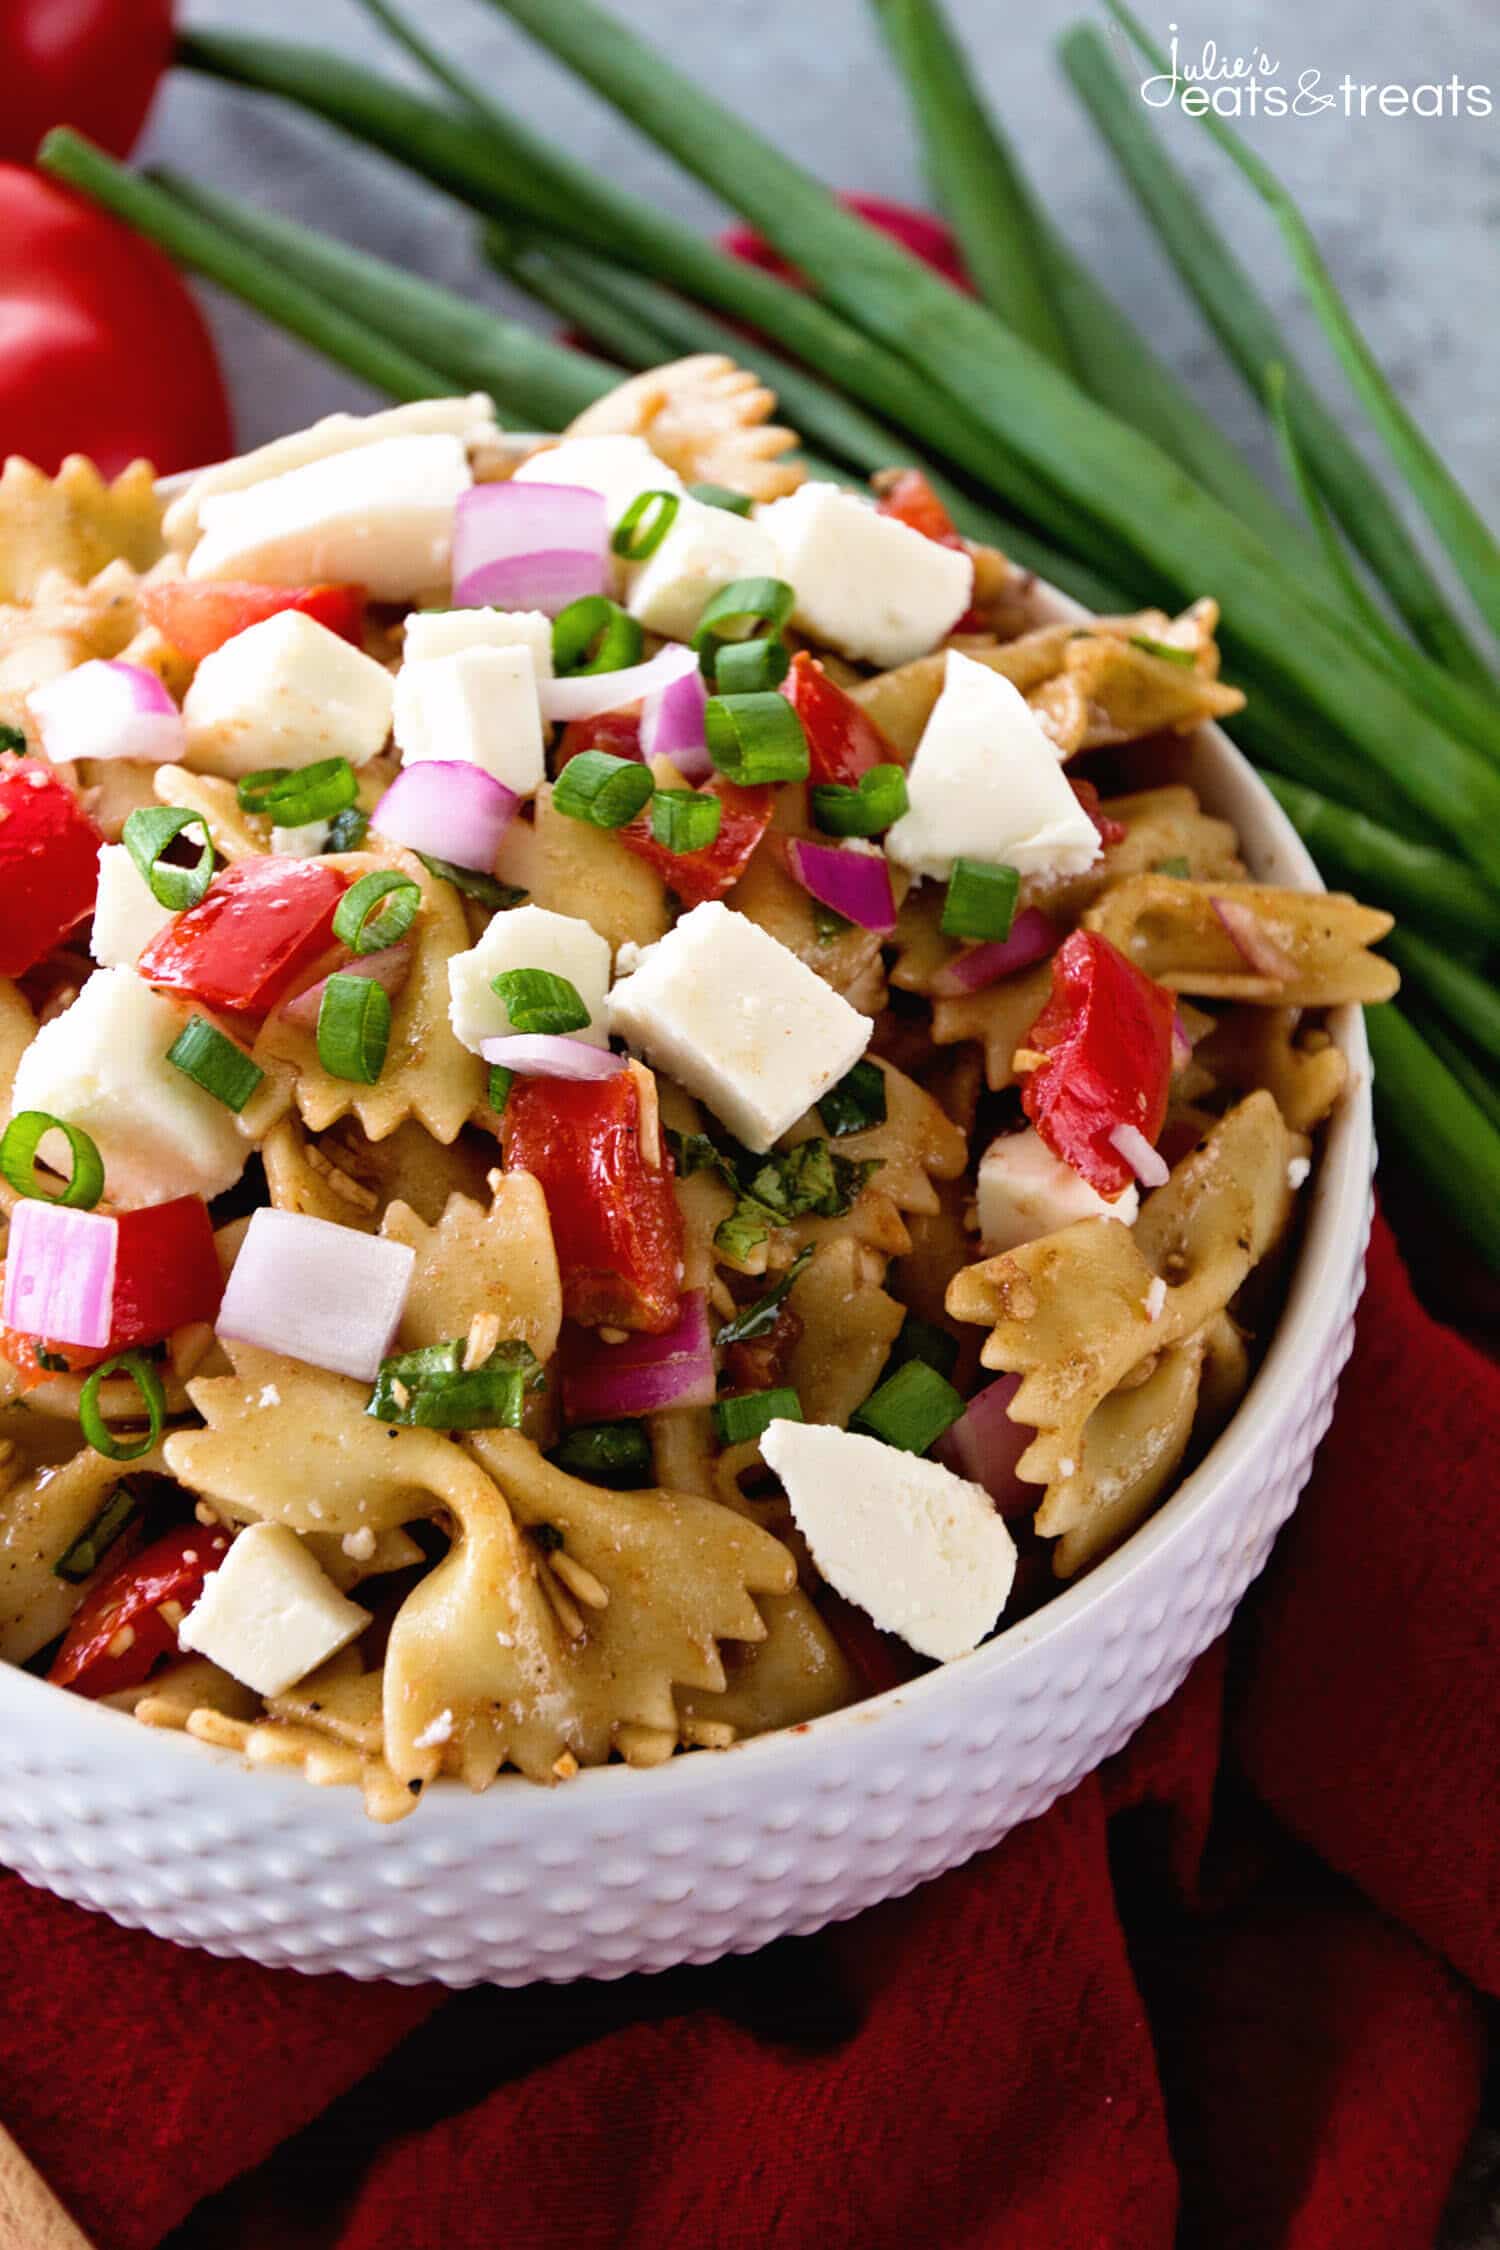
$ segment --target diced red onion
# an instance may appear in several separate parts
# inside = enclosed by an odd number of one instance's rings
[[[369,978],[379,983],[390,996],[403,987],[410,973],[414,948],[409,939],[367,955],[350,955],[332,974]],[[284,1004],[279,1012],[284,1021],[315,1030],[329,977],[325,976]]]
[[[714,1401],[716,1381],[704,1292],[690,1292],[681,1297],[677,1322],[665,1336],[634,1335],[616,1346],[600,1342],[563,1375],[564,1408],[571,1421],[586,1422],[636,1417],[670,1407],[708,1405]]]
[[[118,1231],[113,1217],[34,1199],[20,1199],[12,1212],[7,1252],[2,1316],[5,1326],[49,1341],[97,1349],[107,1345],[111,1334]]]
[[[484,1039],[479,1049],[484,1060],[526,1076],[550,1077],[578,1082],[599,1081],[619,1074],[627,1067],[627,1057],[585,1040],[564,1035],[514,1034]]]
[[[1015,1468],[1037,1433],[1032,1426],[1009,1419],[1008,1409],[1021,1386],[1022,1376],[1013,1374],[998,1377],[971,1397],[963,1416],[943,1433],[932,1448],[935,1457],[956,1474],[984,1487],[1003,1516],[1026,1515],[1038,1504],[1038,1490],[1019,1481]]]
[[[392,1346],[405,1308],[415,1260],[411,1247],[303,1214],[263,1206],[255,1211],[227,1283],[216,1326],[216,1334],[365,1382],[372,1382]]]
[[[28,703],[40,731],[42,750],[55,763],[84,759],[125,759],[158,765],[182,761],[187,746],[183,716],[164,685],[151,670],[124,661],[95,659],[32,691]]]
[[[885,932],[895,928],[897,915],[888,863],[883,853],[847,850],[794,837],[787,845],[788,864],[795,878],[810,895],[851,922],[872,931]]]
[[[1122,1122],[1114,1127],[1109,1136],[1110,1145],[1128,1166],[1142,1185],[1150,1190],[1160,1186],[1169,1178],[1169,1167],[1158,1151],[1136,1126]]]
[[[712,768],[705,741],[704,722],[707,694],[700,665],[647,694],[642,706],[640,736],[643,759],[666,757],[687,782],[705,780]]]
[[[403,767],[378,803],[371,817],[371,826],[392,841],[470,869],[491,872],[501,839],[522,799],[483,768],[469,761],[421,760]]]
[[[545,719],[566,722],[626,709],[657,691],[698,670],[700,661],[692,648],[669,642],[645,663],[596,674],[580,674],[540,683],[541,710]]]
[[[1241,959],[1258,975],[1281,982],[1295,979],[1298,965],[1264,928],[1254,910],[1235,899],[1214,895],[1210,902],[1217,918]]]
[[[959,996],[985,988],[1000,978],[1034,964],[1057,950],[1058,932],[1042,912],[1033,907],[1019,912],[1006,939],[984,942],[959,954],[934,975],[932,989],[937,997]]]
[[[606,592],[609,578],[609,527],[604,497],[586,487],[509,481],[474,485],[457,501],[453,537],[453,597],[455,605],[536,609],[554,617],[575,599]]]

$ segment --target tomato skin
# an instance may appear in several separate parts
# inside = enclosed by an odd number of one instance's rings
[[[244,581],[195,581],[182,579],[141,586],[139,603],[148,620],[181,655],[195,664],[253,625],[288,611],[300,612],[357,647],[362,647],[367,597],[363,586],[333,583],[294,588]]]
[[[94,1699],[142,1684],[160,1659],[178,1652],[177,1624],[161,1616],[161,1604],[175,1601],[185,1613],[200,1597],[206,1577],[221,1565],[230,1548],[227,1534],[222,1530],[191,1523],[174,1528],[143,1551],[126,1557],[87,1595],[76,1613],[48,1674],[49,1681]],[[128,1626],[133,1636],[127,1649],[110,1655],[110,1642]]]
[[[7,91],[0,122],[0,154],[29,165],[45,132],[57,125],[70,125],[119,157],[127,154],[138,136],[157,85],[171,58],[173,0],[52,0],[12,0],[0,13],[0,79]]]
[[[713,843],[700,851],[676,854],[655,839],[651,831],[649,808],[616,832],[629,849],[653,867],[686,907],[721,898],[742,876],[753,853],[769,827],[774,809],[774,790],[770,785],[744,788],[717,774],[704,785],[704,792],[718,797],[723,807],[719,831]]]
[[[38,758],[0,755],[0,975],[12,978],[24,975],[46,957],[94,908],[98,881],[98,854],[104,838],[83,813],[71,791]]]
[[[910,468],[897,472],[876,501],[877,512],[899,521],[937,543],[953,546],[963,545],[947,509],[921,470]]]
[[[555,763],[558,772],[575,756],[595,750],[620,758],[643,761],[639,715],[631,712],[610,712],[570,722],[563,728]]]
[[[110,1353],[136,1344],[161,1342],[178,1327],[216,1319],[224,1289],[224,1280],[215,1246],[213,1224],[205,1201],[198,1195],[187,1195],[159,1205],[116,1214],[118,1233]]]
[[[1097,787],[1087,780],[1066,775],[1068,785],[1096,828],[1103,847],[1107,848],[1122,841],[1129,832],[1124,824],[1110,817],[1103,809]]]
[[[663,1144],[659,1169],[648,1167],[640,1145],[640,1090],[634,1073],[626,1071],[604,1081],[577,1083],[545,1078],[516,1078],[507,1100],[502,1127],[505,1170],[526,1170],[538,1179],[547,1198],[567,1317],[587,1327],[611,1326],[654,1334],[668,1333],[679,1316],[684,1248],[683,1222],[673,1187],[672,1158]]]
[[[6,1360],[18,1379],[17,1388],[22,1395],[37,1388],[62,1373],[84,1374],[110,1356],[111,1346],[93,1350],[80,1346],[53,1342],[10,1328],[0,1328],[0,1356]],[[64,1362],[62,1366],[45,1366],[42,1362],[43,1351],[51,1360]]]
[[[794,658],[783,691],[802,724],[809,751],[809,777],[812,782],[855,786],[863,774],[880,764],[905,764],[883,731],[847,693],[828,677],[822,665],[806,651],[799,651]]]
[[[1053,958],[1052,994],[1023,1044],[1048,1056],[1046,1062],[1023,1078],[1022,1107],[1049,1148],[1106,1198],[1115,1198],[1134,1181],[1134,1170],[1112,1145],[1110,1135],[1120,1125],[1133,1126],[1154,1144],[1165,1118],[1170,1085],[1175,996],[1139,971],[1115,946],[1095,932],[1074,931]]]
[[[166,926],[139,957],[138,972],[146,982],[233,1017],[260,1018],[271,1012],[293,983],[334,945],[332,921],[347,882],[342,873],[315,860],[268,858],[236,862],[217,875],[203,899]]]

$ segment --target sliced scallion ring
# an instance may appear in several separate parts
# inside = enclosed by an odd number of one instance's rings
[[[723,1445],[730,1446],[759,1439],[771,1421],[778,1419],[804,1420],[798,1394],[793,1388],[784,1387],[720,1398],[713,1406],[713,1418],[717,1433]]]
[[[636,816],[653,794],[654,782],[649,768],[642,761],[620,758],[602,751],[586,751],[570,759],[554,785],[552,804],[554,811],[606,830],[621,827]]]
[[[554,668],[560,677],[598,674],[631,667],[640,660],[643,644],[642,626],[619,605],[603,595],[589,595],[576,600],[561,611],[552,626]]]
[[[505,1005],[513,1031],[526,1035],[563,1036],[587,1028],[591,1015],[576,986],[567,977],[539,968],[520,968],[500,972],[492,981],[492,989]]]
[[[749,578],[732,581],[709,600],[703,611],[692,643],[705,678],[714,682],[719,653],[724,644],[780,634],[795,608],[795,591],[788,582],[774,578]]]
[[[1004,940],[1010,934],[1017,903],[1020,877],[1017,870],[1009,865],[959,858],[954,861],[939,922],[944,935],[984,941]]]
[[[128,1480],[121,1480],[110,1492],[98,1515],[77,1537],[53,1566],[54,1575],[70,1583],[79,1584],[91,1576],[141,1504],[140,1495]]]
[[[359,787],[352,767],[346,758],[334,757],[300,768],[268,768],[242,778],[237,785],[237,804],[243,812],[268,815],[277,827],[297,827],[322,819],[331,819],[355,803]]]
[[[13,1118],[0,1138],[0,1170],[15,1193],[25,1198],[53,1202],[65,1207],[84,1210],[94,1209],[103,1194],[105,1179],[103,1160],[93,1139],[82,1129],[44,1111],[24,1111]],[[42,1142],[53,1130],[64,1135],[73,1161],[71,1173],[61,1193],[53,1195],[37,1175],[36,1158]]]
[[[665,490],[657,489],[641,493],[631,502],[614,530],[611,543],[613,553],[631,563],[641,563],[655,553],[674,523],[680,508],[680,496]]]
[[[716,840],[721,824],[723,807],[720,799],[708,793],[688,789],[658,790],[652,801],[651,826],[653,840],[679,855],[706,849]]]
[[[261,1083],[265,1074],[244,1051],[202,1016],[194,1015],[167,1052],[167,1061],[235,1114],[241,1113]]]
[[[372,871],[359,879],[343,896],[333,918],[333,935],[354,953],[363,956],[386,949],[406,935],[421,906],[421,888],[412,877],[390,869]]]
[[[822,832],[841,837],[873,837],[890,828],[908,810],[908,793],[904,771],[895,764],[881,764],[866,771],[855,786],[834,783],[814,784],[810,797],[813,820]]]
[[[166,1417],[166,1397],[159,1377],[153,1364],[139,1352],[126,1352],[110,1359],[92,1372],[84,1383],[79,1402],[79,1423],[89,1446],[109,1460],[125,1463],[139,1459],[151,1451],[159,1441]],[[103,1418],[98,1397],[103,1383],[118,1374],[128,1375],[138,1391],[148,1422],[148,1433],[134,1443],[117,1440]]]
[[[773,689],[748,694],[709,698],[704,710],[704,739],[715,768],[743,786],[806,779],[809,771],[808,745],[799,718],[786,698]]]
[[[316,1038],[319,1060],[331,1076],[353,1083],[374,1084],[379,1080],[388,1050],[392,1013],[389,997],[374,977],[357,977],[339,973],[329,976],[319,1008]]]
[[[753,505],[751,496],[722,485],[710,482],[699,482],[688,486],[689,495],[701,503],[744,517],[749,517]]]
[[[779,635],[740,642],[726,642],[716,651],[715,684],[719,694],[741,694],[776,688],[785,678],[790,667],[790,654],[783,639]]]
[[[201,813],[180,806],[139,807],[127,816],[121,837],[132,859],[159,904],[176,913],[197,905],[207,892],[214,874],[215,854],[206,819]],[[203,835],[203,848],[195,865],[188,867],[167,863],[161,856],[178,835],[195,825]]]

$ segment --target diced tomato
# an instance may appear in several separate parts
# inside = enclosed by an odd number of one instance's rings
[[[0,755],[0,975],[15,978],[32,969],[92,912],[96,897],[101,834],[83,813],[71,791],[42,762],[34,758]]]
[[[723,807],[719,831],[713,843],[700,851],[675,854],[652,835],[649,810],[616,832],[627,847],[654,867],[683,904],[689,907],[722,897],[741,878],[751,856],[769,826],[774,808],[774,791],[770,786],[742,787],[721,776],[713,776],[704,786],[705,792],[718,797]]]
[[[808,742],[810,781],[854,786],[865,772],[880,764],[905,763],[883,732],[855,700],[827,676],[822,664],[805,651],[799,651],[793,660],[783,691],[797,714]]]
[[[225,1287],[207,1205],[199,1195],[187,1195],[159,1205],[116,1214],[117,1244],[110,1351],[163,1340],[177,1328],[191,1323],[215,1321]]]
[[[341,873],[320,861],[264,858],[238,861],[218,874],[202,900],[167,924],[139,958],[138,973],[147,982],[232,1016],[258,1018],[270,1013],[294,982],[333,945],[333,918],[347,881]]]
[[[88,1594],[76,1613],[47,1677],[54,1683],[96,1699],[143,1683],[161,1658],[177,1653],[179,1617],[197,1603],[207,1576],[220,1567],[230,1547],[226,1532],[192,1523],[174,1528],[143,1551],[125,1558]]]
[[[678,1319],[684,1244],[683,1223],[673,1187],[671,1156],[663,1145],[659,1166],[649,1165],[641,1145],[640,1091],[635,1075],[628,1071],[602,1081],[578,1083],[546,1078],[516,1078],[502,1119],[505,1169],[529,1171],[540,1182],[547,1200],[568,1318],[588,1327],[610,1326],[656,1334],[666,1334]]]
[[[367,596],[361,585],[332,583],[298,588],[251,582],[172,579],[140,588],[140,605],[149,622],[187,659],[196,664],[247,628],[286,611],[299,611],[355,646],[362,646]]]
[[[1103,846],[1107,848],[1122,841],[1128,832],[1125,825],[1113,819],[1103,811],[1098,788],[1087,780],[1066,775],[1069,787],[1095,826]]]
[[[6,1360],[18,1378],[18,1390],[24,1394],[62,1374],[83,1374],[103,1362],[110,1354],[110,1346],[94,1350],[35,1337],[11,1328],[0,1329],[0,1356]]]
[[[1170,1086],[1175,995],[1140,972],[1111,942],[1091,931],[1074,931],[1053,958],[1051,996],[1024,1043],[1049,1058],[1022,1080],[1022,1107],[1051,1151],[1107,1198],[1116,1198],[1134,1179],[1132,1167],[1112,1143],[1111,1135],[1122,1126],[1134,1127],[1153,1145],[1163,1126]]]
[[[568,723],[561,734],[554,769],[559,772],[572,758],[589,751],[600,751],[619,758],[640,761],[642,757],[639,714],[630,712],[610,712]]]
[[[876,499],[877,512],[892,517],[935,542],[956,547],[963,544],[946,506],[933,489],[923,471],[912,468],[898,472]]]

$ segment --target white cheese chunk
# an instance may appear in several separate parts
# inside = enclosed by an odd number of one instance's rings
[[[274,856],[294,858],[314,858],[322,855],[327,846],[332,826],[330,819],[318,819],[288,827],[273,824],[271,832],[271,851]]]
[[[662,490],[682,495],[686,489],[681,479],[641,436],[574,436],[526,460],[515,472],[515,481],[582,487],[599,493],[604,499],[611,533],[633,500],[646,491]]]
[[[809,482],[794,493],[758,509],[756,519],[774,543],[778,575],[792,584],[797,596],[792,623],[813,639],[847,656],[887,667],[904,664],[936,648],[971,604],[973,563],[965,551],[943,546],[833,484]]]
[[[539,683],[553,678],[552,620],[542,611],[512,611],[485,606],[453,610],[413,612],[406,620],[402,653],[407,664],[455,655],[467,649],[482,647],[508,648],[519,645],[529,648]]]
[[[767,532],[755,521],[685,496],[671,526],[651,556],[633,571],[626,608],[648,629],[669,638],[690,641],[709,598],[736,579],[777,575],[776,551]]]
[[[250,578],[282,584],[358,582],[377,600],[412,600],[443,585],[449,577],[454,506],[473,481],[463,440],[449,433],[397,436],[317,460],[241,490],[209,496],[201,503],[202,536],[187,558],[191,578]]]
[[[300,611],[285,611],[247,628],[201,661],[184,701],[190,767],[234,779],[270,767],[302,767],[336,755],[362,766],[382,749],[390,730],[393,699],[392,676],[377,662]]]
[[[356,1638],[370,1624],[370,1613],[341,1594],[297,1534],[279,1523],[256,1522],[239,1532],[221,1566],[206,1578],[202,1595],[178,1627],[179,1646],[205,1657],[261,1696],[280,1695]]]
[[[1101,850],[1098,832],[1069,785],[1054,748],[1018,690],[1003,675],[951,648],[947,654],[944,687],[928,720],[907,775],[908,809],[887,834],[889,856],[915,875],[947,878],[957,857],[1008,864],[1023,874],[1076,875],[1091,866]]]
[[[785,1488],[791,1511],[821,1573],[839,1593],[923,1655],[945,1661],[971,1652],[996,1623],[1011,1590],[1016,1564],[1016,1546],[989,1493],[931,1460],[834,1427],[778,1419],[771,1422],[761,1438],[761,1453]]]
[[[990,1143],[980,1162],[977,1178],[977,1206],[980,1233],[985,1250],[992,1254],[1008,1251],[1086,1218],[1103,1215],[1132,1225],[1139,1212],[1139,1194],[1132,1183],[1114,1200],[1105,1199],[1090,1184],[1052,1152],[1033,1128],[1001,1135]]]
[[[633,971],[610,996],[610,1025],[655,1066],[703,1101],[750,1151],[764,1152],[860,1059],[872,1033],[872,1023],[767,931],[715,900],[692,908],[666,936],[645,950]]]
[[[125,845],[104,845],[99,851],[99,876],[90,943],[93,959],[103,967],[133,967],[144,948],[174,916],[173,911],[158,902]]]
[[[41,1028],[22,1057],[15,1079],[12,1110],[42,1110],[85,1129],[100,1149],[110,1200],[122,1206],[150,1205],[195,1192],[211,1199],[236,1184],[251,1146],[238,1131],[234,1113],[165,1059],[192,1011],[150,989],[128,968],[115,966],[92,975],[72,1005]]]
[[[515,1030],[504,1002],[492,988],[494,977],[505,971],[536,968],[567,978],[590,1013],[589,1026],[571,1035],[601,1046],[609,1043],[605,1019],[611,962],[609,943],[584,920],[528,904],[495,915],[475,948],[449,959],[450,1017],[454,1034],[462,1045],[477,1053],[483,1039],[509,1035]]]
[[[476,764],[521,797],[533,794],[545,777],[545,746],[535,665],[529,648],[519,644],[506,647],[470,647],[449,655],[405,662],[396,678],[393,717],[395,737],[406,765],[432,759]]]

